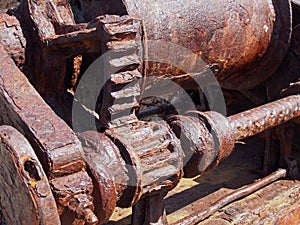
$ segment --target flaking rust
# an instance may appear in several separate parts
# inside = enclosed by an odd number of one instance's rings
[[[298,95],[293,95],[295,96],[290,96],[263,106],[255,108],[245,112],[235,115],[229,117],[228,119],[232,126],[235,131],[235,140],[242,140],[250,136],[252,136],[266,130],[284,123],[292,119],[299,117],[300,113],[300,104]]]
[[[116,207],[133,208],[132,225],[168,225],[164,198],[170,190],[175,188],[183,176],[191,178],[213,169],[233,152],[235,142],[268,130],[266,144],[271,142],[272,128],[284,124],[275,132],[280,142],[280,158],[287,168],[279,170],[253,184],[241,188],[212,203],[210,207],[181,221],[176,224],[193,224],[210,216],[226,205],[267,185],[298,170],[291,166],[290,151],[293,138],[284,139],[294,131],[291,123],[300,116],[300,103],[298,75],[299,62],[299,1],[280,0],[196,1],[179,1],[120,0],[116,1],[76,0],[24,0],[17,9],[0,14],[0,136],[0,153],[3,167],[0,171],[0,221],[9,224],[30,224],[94,225],[108,222]],[[239,96],[233,89],[253,101],[245,112],[242,102],[237,109],[232,107],[232,102],[226,103],[229,109],[238,113],[227,117],[206,107],[206,96],[198,96],[200,87],[195,80],[202,78],[207,89],[211,85],[207,71],[212,71],[223,90],[233,98]],[[165,80],[174,82],[187,92],[196,107],[204,112],[195,110],[180,114],[168,99],[145,96],[149,93],[164,91],[155,89],[155,84]],[[109,58],[101,68],[95,68],[90,87],[79,84],[87,69],[92,69],[94,60],[105,53]],[[170,43],[188,50],[171,52],[163,43]],[[287,210],[292,213],[290,224],[299,222],[292,212],[300,207],[296,204]],[[180,93],[169,89],[167,95],[180,100]],[[287,219],[279,213],[277,222],[284,224]],[[76,95],[79,90],[88,93],[94,92],[98,95]],[[73,118],[74,108],[81,114],[78,118]],[[86,118],[90,118],[95,124],[85,124]],[[168,85],[159,88],[168,90]],[[18,207],[25,204],[29,207]]]

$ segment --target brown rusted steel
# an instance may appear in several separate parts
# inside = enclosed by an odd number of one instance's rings
[[[224,0],[216,2],[212,0],[203,2],[195,1],[184,2],[164,1],[156,1],[154,6],[152,1],[134,0],[120,0],[112,2],[98,1],[61,1],[58,8],[57,1],[47,1],[37,4],[31,0],[23,4],[26,12],[33,18],[27,17],[26,23],[36,28],[37,32],[34,39],[48,45],[44,47],[57,46],[53,49],[59,50],[64,47],[64,54],[60,54],[61,57],[69,57],[75,54],[86,54],[88,46],[91,53],[102,53],[96,48],[100,45],[95,35],[95,26],[98,22],[94,18],[101,15],[128,15],[133,18],[142,20],[144,28],[143,36],[144,40],[157,40],[173,43],[187,48],[203,59],[215,73],[218,79],[224,87],[234,89],[243,89],[253,87],[272,75],[283,59],[288,49],[291,32],[291,6],[289,0],[271,1],[273,0],[253,1],[240,0],[236,2],[228,2]],[[147,71],[153,75],[163,75],[170,74],[179,83],[183,82],[193,86],[190,80],[198,76],[202,76],[195,61],[189,59],[181,69],[170,69],[170,65],[156,64],[152,67],[153,71]],[[34,71],[32,80],[43,86],[40,91],[45,88],[45,83],[37,80],[39,74],[42,71]],[[161,51],[155,54],[162,54],[163,60],[167,60],[175,54],[165,54]],[[51,15],[49,19],[44,14],[45,9],[51,10]],[[197,73],[181,77],[186,71]],[[57,80],[63,81],[61,77],[55,76]],[[48,60],[55,61],[49,55]],[[147,58],[147,50],[151,51],[151,47],[145,51]],[[179,61],[183,59],[178,55]],[[61,71],[62,77],[66,75]],[[76,50],[68,47],[76,47]],[[44,54],[48,54],[47,50]]]
[[[219,1],[212,0],[208,1],[166,1],[161,0],[154,3],[150,0],[123,0],[124,3],[130,16],[143,20],[145,33],[147,40],[161,40],[174,43],[187,48],[202,58],[211,67],[217,78],[224,87],[234,89],[243,89],[253,87],[274,73],[277,67],[284,57],[289,45],[291,30],[291,14],[290,1],[286,0],[274,1],[269,0],[263,1],[251,1],[241,0],[233,2],[229,2],[225,0]],[[193,68],[193,62],[189,60],[187,67],[190,71],[199,72]],[[157,70],[152,74],[156,75],[162,73]],[[163,55],[167,58],[174,56]]]
[[[74,213],[76,217],[73,217],[74,220],[79,219],[83,224],[84,222],[88,225],[95,225],[99,223],[98,219],[95,215],[94,211],[93,196],[93,192],[94,188],[91,177],[84,171],[79,172],[71,174],[71,175],[53,179],[49,181],[51,185],[55,198],[58,204],[58,210],[61,215],[70,211]],[[62,218],[62,224],[64,224],[64,220]]]
[[[62,44],[61,47],[66,43],[66,48],[77,45],[79,41],[84,45],[76,47],[82,48],[87,47],[86,45],[90,43],[89,37],[92,37],[96,42],[95,24],[81,23],[83,24],[76,24],[70,5],[66,0],[58,1],[60,0],[50,0],[35,2],[37,1],[27,0],[22,2],[18,8],[18,16],[22,18],[22,22],[35,28],[33,33],[31,34],[35,41],[40,44],[55,48],[59,47],[58,45]],[[67,32],[70,35],[66,36]],[[29,31],[25,29],[25,31]]]
[[[18,67],[22,69],[25,62],[25,54],[26,40],[22,32],[21,28],[20,23],[15,16],[11,15],[9,15],[6,13],[0,13],[0,42]]]
[[[17,16],[21,23],[22,31],[27,41],[26,56],[26,62],[24,68],[24,72],[36,89],[53,108],[58,113],[63,117],[67,117],[70,112],[70,107],[64,106],[67,95],[66,93],[68,86],[65,82],[66,79],[71,80],[71,74],[68,75],[67,71],[72,71],[73,67],[74,58],[80,55],[83,57],[82,61],[88,64],[90,63],[101,54],[101,44],[96,27],[98,23],[97,18],[89,23],[75,24],[74,17],[68,1],[64,1],[50,0],[42,1],[24,0],[19,6],[17,12]]]
[[[209,130],[213,135],[216,146],[219,150],[219,152],[217,156],[216,157],[214,164],[213,164],[208,168],[212,169],[216,167],[220,162],[221,161],[229,156],[232,152],[234,147],[233,134],[232,129],[229,122],[228,121],[224,116],[219,113],[212,111],[204,112],[204,113],[197,111],[191,111],[190,114],[194,114],[193,113],[197,114],[200,119],[200,120],[205,121],[204,122]]]
[[[0,46],[0,57],[3,67],[0,71],[0,124],[11,124],[27,137],[39,157],[48,175],[62,223],[85,224],[90,225],[107,222],[116,205],[123,207],[135,206],[132,224],[167,224],[162,200],[165,193],[176,186],[182,175],[182,147],[186,147],[185,152],[186,165],[184,170],[187,176],[191,177],[216,166],[232,152],[235,140],[252,135],[296,117],[300,114],[295,95],[286,99],[256,109],[257,113],[251,111],[245,112],[247,119],[241,114],[226,118],[216,112],[196,113],[196,117],[186,116],[178,116],[171,123],[179,138],[184,133],[182,145],[165,122],[142,122],[137,119],[134,108],[139,106],[138,98],[145,88],[145,83],[140,87],[139,80],[147,75],[166,76],[187,88],[193,89],[196,82],[189,81],[206,73],[198,70],[198,60],[185,59],[180,53],[175,52],[180,64],[187,63],[183,68],[175,68],[171,65],[147,62],[143,64],[139,51],[144,50],[143,55],[147,61],[153,48],[146,43],[141,46],[137,43],[142,40],[159,40],[176,44],[185,47],[203,59],[213,71],[223,87],[234,89],[252,88],[272,75],[279,65],[288,49],[291,31],[290,0],[230,1],[176,1],[124,0],[113,1],[23,0],[17,12],[23,34],[21,34],[20,25],[16,19],[5,15],[0,20],[3,30],[0,34],[4,47]],[[66,120],[72,108],[65,99],[72,102],[74,96],[66,94],[75,63],[79,63],[72,87],[74,92],[82,71],[96,58],[107,51],[114,52],[109,62],[108,81],[101,93],[96,108],[104,125],[107,129],[104,134],[89,132],[81,134],[80,138],[84,146],[84,157],[80,142],[70,128],[52,112],[18,69],[15,64],[21,68],[45,100]],[[219,205],[226,201],[239,196],[244,190],[220,201]],[[174,56],[161,49],[162,57],[167,60]],[[26,38],[26,61],[24,61],[24,40],[23,33]],[[9,57],[14,59],[15,63]]]
[[[267,104],[232,116],[228,117],[228,121],[229,121],[234,131],[234,138],[237,142],[237,140],[241,140],[259,133],[273,127],[277,126],[300,116],[300,95],[293,95]]]
[[[206,112],[204,113],[196,111],[194,112],[189,112],[189,116],[174,116],[169,118],[170,125],[178,137],[180,138],[182,147],[184,152],[184,177],[194,177],[206,171],[207,170],[215,168],[223,159],[230,155],[234,147],[234,142],[232,129],[226,118],[220,114],[215,112]]]
[[[199,118],[191,117],[175,116],[170,118],[171,122],[171,126],[178,138],[180,138],[181,145],[184,152],[184,177],[194,177],[198,175],[207,169],[215,159],[218,154],[219,150],[215,145],[212,134],[203,123],[197,119]]]
[[[299,215],[300,205],[300,185],[299,180],[293,180],[281,179],[269,185],[263,188],[262,188],[250,195],[233,202],[227,205],[206,219],[196,225],[203,225],[218,224],[224,225],[247,224],[269,224],[292,225],[298,225],[300,219]],[[216,192],[202,198],[197,201],[195,208],[199,207],[201,211],[205,209],[204,204],[206,208],[210,206],[210,203],[222,198],[235,190],[223,188]]]
[[[82,133],[78,136],[82,142],[84,147],[85,157],[90,170],[97,184],[95,198],[100,201],[96,210],[99,216],[101,222],[106,222],[111,215],[116,205],[120,207],[129,207],[134,205],[134,210],[132,220],[132,224],[141,224],[141,221],[147,221],[146,224],[166,224],[166,216],[164,212],[163,198],[169,190],[173,189],[177,184],[182,175],[182,155],[179,141],[169,128],[165,122],[158,123],[150,122],[148,123],[140,121],[131,124],[111,129],[105,131],[106,135],[92,131]]]
[[[140,199],[141,195],[153,192],[159,190],[171,190],[176,186],[182,175],[182,153],[179,141],[165,122],[161,121],[161,123],[140,121],[126,126],[108,130],[104,133],[118,146],[125,162],[129,165],[128,170],[128,179],[126,183],[131,190],[131,194],[127,196],[127,207],[136,203]],[[131,189],[135,189],[133,193]]]
[[[133,109],[139,106],[138,100],[141,90],[139,83],[139,80],[142,76],[138,69],[142,67],[142,58],[139,56],[141,36],[140,21],[134,19],[129,16],[111,16],[107,15],[100,19],[100,23],[97,27],[103,42],[103,53],[108,52],[107,58],[109,58],[108,65],[104,68],[105,72],[101,75],[106,78],[107,76],[107,81],[102,88],[102,93],[101,100],[96,110],[100,116],[100,119],[104,125],[111,128],[121,126],[125,124],[129,124],[137,121],[137,118]]]
[[[113,143],[110,139],[103,134],[95,131],[88,131],[78,135],[83,145],[85,158],[89,169],[93,177],[96,182],[94,193],[95,201],[97,202],[95,212],[99,219],[100,224],[107,222],[113,213],[118,201],[121,201],[125,186],[125,181],[121,180],[126,178],[126,164],[123,160],[117,147]]]
[[[0,153],[1,157],[0,174],[0,202],[3,220],[6,224],[13,224],[18,225],[25,224],[40,225],[55,224],[60,225],[60,220],[55,201],[47,178],[40,163],[31,146],[24,136],[19,133],[16,129],[9,126],[0,126]]]
[[[226,118],[220,114],[215,112],[190,112],[188,116],[174,116],[169,118],[169,123],[179,139],[180,138],[182,147],[185,154],[184,161],[184,167],[185,177],[194,177],[207,170],[215,168],[220,162],[231,154],[234,148],[234,142],[241,140],[285,123],[300,116],[300,95],[293,95],[276,101]],[[282,145],[282,152],[289,152],[287,145]],[[288,154],[284,155],[288,158]]]
[[[247,185],[236,190],[222,198],[212,204],[212,206],[205,210],[200,212],[198,212],[186,218],[184,218],[177,222],[172,224],[173,225],[193,225],[207,218],[222,208],[226,205],[246,196],[268,185],[277,180],[286,176],[287,171],[284,169],[278,169],[278,170],[268,176],[261,179],[253,183],[254,184]]]
[[[4,49],[0,47],[0,60],[2,63],[0,70],[0,118],[1,124],[13,125],[26,136],[39,156],[43,156],[42,160],[43,165],[46,169],[49,176],[54,177],[65,175],[82,170],[85,166],[81,150],[81,145],[79,141],[72,130],[56,115],[35,90],[22,73],[16,66],[12,60],[7,54]]]
[[[150,225],[166,225],[168,224],[167,220],[166,211],[164,205],[164,198],[167,193],[167,192],[163,190],[158,190],[160,191],[154,191],[153,193],[149,193],[143,196],[139,202],[135,205],[133,207],[133,211],[131,225],[149,224]]]
[[[70,186],[75,194],[64,200],[66,202],[58,201],[60,208],[77,198],[76,194],[81,194],[80,179],[86,178],[86,185],[93,187],[92,181],[85,170],[86,166],[83,156],[81,144],[72,130],[66,125],[64,121],[59,118],[44,101],[28,81],[22,72],[18,69],[13,61],[6,52],[2,46],[0,46],[0,60],[2,64],[0,68],[0,124],[12,125],[26,137],[32,146],[39,158],[49,179],[53,184],[57,184],[56,179],[70,179],[71,177],[76,180]],[[58,186],[52,185],[54,195],[60,195],[68,189],[59,189],[64,186]],[[92,206],[92,190],[84,194],[89,201]],[[82,212],[76,211],[75,213],[83,219],[89,219],[81,216]],[[59,209],[60,214],[65,210]],[[89,206],[89,204],[84,205]]]
[[[226,1],[217,2],[213,1],[204,2],[194,1],[185,2],[181,1],[176,2],[172,1],[156,1],[154,6],[152,1],[132,0],[124,0],[123,3],[120,1],[102,4],[96,1],[80,1],[80,8],[72,0],[71,3],[79,15],[85,15],[83,21],[88,21],[88,11],[92,15],[109,13],[113,8],[119,14],[125,15],[124,4],[128,13],[131,17],[142,19],[144,26],[145,40],[160,40],[177,44],[191,50],[199,56],[203,58],[206,63],[210,65],[223,85],[235,89],[242,89],[246,87],[254,86],[271,75],[276,69],[276,67],[267,65],[273,65],[275,59],[278,65],[282,60],[288,48],[291,30],[291,20],[290,3],[288,0],[278,1],[242,1],[229,3]],[[171,72],[170,65],[166,65],[160,64],[159,69],[151,72],[156,75],[160,74],[165,76],[165,71]],[[187,68],[193,68],[193,63],[189,60]],[[173,75],[181,75],[176,73],[174,68]],[[165,54],[164,59],[171,57]],[[282,51],[278,51],[279,45]],[[179,78],[178,82],[181,83]]]

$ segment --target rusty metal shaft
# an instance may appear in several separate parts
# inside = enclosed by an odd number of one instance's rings
[[[234,148],[234,142],[257,134],[274,127],[282,124],[300,116],[300,95],[291,95],[291,96],[272,102],[226,118],[222,115],[216,112],[211,111],[205,112],[192,111],[186,116],[178,116],[170,118],[170,125],[179,138],[181,135],[189,141],[183,145],[185,156],[184,176],[189,178],[194,177],[208,170],[215,168],[220,162],[231,154]]]
[[[244,139],[262,132],[268,129],[282,124],[300,116],[300,95],[294,95],[263,105],[241,113],[228,117],[228,122],[229,120],[231,126],[234,130],[234,137],[236,141]]]

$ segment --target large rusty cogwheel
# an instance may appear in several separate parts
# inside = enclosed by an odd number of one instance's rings
[[[26,224],[37,225],[56,224],[54,225],[60,224],[59,216],[57,211],[56,204],[49,185],[48,180],[37,157],[34,152],[29,143],[18,131],[11,127],[7,126],[0,126],[0,156],[2,160],[0,166],[0,180],[5,180],[5,182],[0,182],[0,193],[1,213],[4,221],[0,221],[0,223],[19,225]]]

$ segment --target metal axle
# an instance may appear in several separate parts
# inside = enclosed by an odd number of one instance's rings
[[[234,138],[236,141],[241,140],[253,136],[266,130],[282,124],[300,116],[300,95],[293,95],[258,107],[229,117],[227,118],[231,126],[234,130]]]
[[[177,115],[170,118],[170,124],[177,136],[177,137],[181,138],[182,147],[185,154],[185,158],[184,173],[185,177],[194,177],[208,170],[215,168],[220,162],[231,154],[234,148],[234,142],[238,141],[257,134],[276,126],[280,125],[300,116],[300,95],[293,95],[288,97],[272,102],[244,112],[231,116],[227,118],[216,112],[199,112],[195,111],[189,112],[188,116]],[[183,143],[185,139],[189,140]]]

